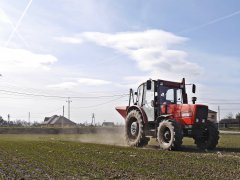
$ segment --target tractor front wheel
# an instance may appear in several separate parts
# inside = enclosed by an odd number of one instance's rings
[[[148,144],[149,138],[145,137],[144,128],[144,126],[142,116],[140,112],[136,110],[133,110],[129,112],[126,119],[125,130],[125,137],[126,141],[129,146],[141,147],[146,145]]]
[[[161,149],[166,150],[176,150],[180,148],[182,143],[183,135],[181,126],[176,121],[172,120],[165,120],[159,123],[159,125],[157,135],[157,139]]]
[[[214,123],[210,122],[209,122],[205,125],[194,125],[193,130],[193,138],[198,148],[203,149],[207,149],[211,150],[215,148],[217,146],[219,138],[219,132],[216,125]]]

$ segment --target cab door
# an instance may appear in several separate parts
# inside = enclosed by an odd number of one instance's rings
[[[150,121],[154,121],[155,119],[155,111],[153,105],[152,107],[152,102],[154,99],[155,94],[154,93],[154,81],[151,81],[151,89],[147,89],[146,83],[145,82],[144,88],[143,101],[142,106],[147,116],[149,122]]]

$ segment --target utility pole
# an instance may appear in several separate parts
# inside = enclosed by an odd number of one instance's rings
[[[31,115],[29,111],[28,115],[28,119],[29,125],[30,127],[30,119]]]
[[[63,105],[63,117],[60,119],[62,119],[61,122],[61,126],[63,129],[63,121],[64,113],[64,109],[65,107]]]
[[[220,106],[218,106],[218,128],[219,130],[220,122]]]
[[[94,125],[95,123],[95,115],[96,114],[92,113],[92,121],[91,125]]]
[[[73,101],[71,101],[69,96],[67,101],[66,101],[68,104],[68,118],[70,121],[70,103]]]
[[[10,114],[8,114],[8,125],[9,127],[10,119]]]

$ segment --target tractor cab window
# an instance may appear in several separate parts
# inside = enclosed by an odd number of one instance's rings
[[[164,86],[161,86],[160,89],[160,104],[182,104],[182,90],[177,88],[173,88]]]
[[[167,96],[168,87],[164,86],[160,86],[159,90],[160,98],[160,104],[166,104]],[[169,99],[169,94],[168,97]]]
[[[174,89],[168,89],[166,92],[166,104],[169,104],[174,103]]]

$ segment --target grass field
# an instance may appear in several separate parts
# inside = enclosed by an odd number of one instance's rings
[[[10,178],[17,179],[23,178],[28,179],[92,179],[96,178],[105,179],[190,179],[240,179],[240,135],[221,135],[221,139],[218,148],[214,151],[207,152],[197,150],[193,144],[191,139],[185,138],[182,151],[162,151],[157,148],[155,141],[151,141],[149,146],[141,149],[137,148],[132,148],[124,146],[124,142],[122,137],[116,134],[109,135],[99,134],[91,134],[87,135],[0,135],[0,177],[4,179]],[[112,144],[107,146],[103,143]],[[98,142],[103,144],[96,144]]]
[[[221,127],[220,129],[219,127],[219,130],[228,131],[240,131],[240,127],[233,127],[225,128]]]

